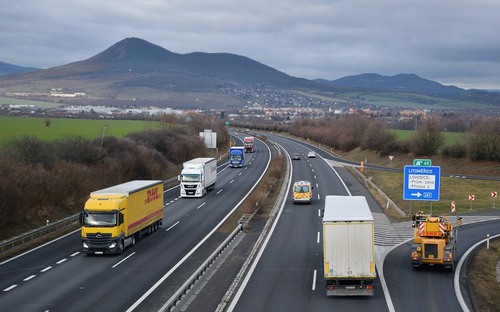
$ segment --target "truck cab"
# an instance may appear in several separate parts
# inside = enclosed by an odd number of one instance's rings
[[[301,203],[306,203],[310,204],[312,201],[312,190],[313,188],[310,181],[296,181],[293,186],[293,202],[294,204]]]
[[[243,146],[235,146],[230,148],[229,153],[228,159],[230,167],[235,168],[239,168],[243,167],[244,163],[245,149]]]

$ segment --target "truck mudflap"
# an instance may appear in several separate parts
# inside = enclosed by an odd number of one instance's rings
[[[373,281],[369,280],[370,281],[350,281],[347,283],[338,282],[334,281],[326,281],[327,284],[326,287],[327,296],[374,296],[374,290]]]

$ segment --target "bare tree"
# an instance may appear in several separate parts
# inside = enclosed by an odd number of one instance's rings
[[[439,150],[443,145],[446,139],[442,131],[442,127],[441,122],[437,119],[428,119],[424,121],[424,122],[413,135],[411,139],[412,151],[417,155],[427,156],[431,156],[437,154]]]

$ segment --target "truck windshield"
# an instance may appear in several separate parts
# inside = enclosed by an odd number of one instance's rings
[[[83,225],[88,227],[97,226],[115,226],[117,223],[117,214],[115,213],[100,213],[88,212],[84,212]]]
[[[198,174],[183,174],[182,177],[182,182],[199,182],[200,180],[200,175]]]
[[[299,193],[308,193],[309,191],[309,186],[305,185],[302,186],[300,185],[296,186],[295,185],[295,189],[294,192]]]

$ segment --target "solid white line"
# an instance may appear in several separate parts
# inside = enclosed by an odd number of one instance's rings
[[[49,266],[45,268],[40,271],[41,272],[45,272],[51,269],[52,267],[53,266]]]
[[[166,229],[167,232],[180,223],[180,221],[177,221],[177,222],[173,224],[173,225]]]
[[[75,230],[60,237],[35,248],[32,249],[21,254],[13,257],[1,263],[0,262],[0,266],[15,259],[19,258],[36,250],[44,247],[48,245],[66,237],[77,232],[79,232],[82,230],[79,228]]]
[[[220,189],[216,194],[220,194],[223,190],[224,189]]]
[[[283,200],[280,207],[278,212],[276,215],[272,225],[269,231],[256,256],[245,277],[241,283],[241,285],[231,301],[226,311],[232,312],[237,304],[237,303],[248,283],[264,251],[279,221],[285,205],[286,201]],[[285,194],[284,198],[287,198],[289,193],[292,177],[291,173],[287,182],[287,190]],[[293,172],[293,163],[290,168],[290,172]]]
[[[57,262],[56,263],[56,264],[60,264],[68,260],[66,259],[68,258],[63,258],[65,259],[62,259]]]
[[[73,257],[79,254],[81,252],[76,252],[72,254],[69,256]]]
[[[454,277],[454,286],[455,294],[460,305],[464,312],[468,312],[470,311],[462,295],[462,293],[460,287],[460,272],[465,261],[471,252],[475,250],[479,245],[485,243],[486,239],[483,240],[478,242],[469,248],[461,257],[457,266],[455,270]],[[500,236],[500,235],[495,235],[491,237],[490,238],[490,239],[495,238]]]
[[[317,275],[317,270],[314,270],[313,277],[312,289],[314,292],[316,283]]]
[[[240,201],[209,233],[189,252],[176,264],[162,277],[131,306],[125,312],[130,312],[134,310],[138,306],[156,289],[180,266],[215,232],[238,208],[246,199],[252,192],[256,187],[262,179],[270,164],[271,157],[269,157],[266,167],[261,175],[254,185],[244,197]],[[270,150],[268,146],[267,148],[270,155]],[[285,201],[283,201],[283,207]],[[288,183],[290,186],[290,181]]]
[[[35,276],[36,278],[36,275],[32,275],[24,279],[22,280],[24,281],[28,281],[34,278]]]
[[[3,290],[5,292],[9,291],[18,286],[16,285],[18,284],[15,284]]]
[[[195,209],[198,209],[205,205],[207,203],[205,202],[203,203],[199,206]]]
[[[137,252],[132,252],[131,254],[120,261],[111,267],[114,268],[116,267],[126,260],[135,254]]]

